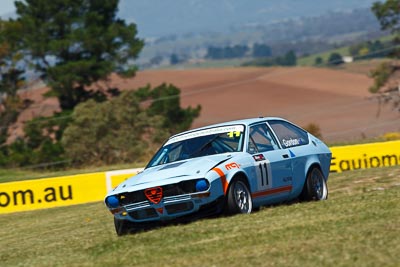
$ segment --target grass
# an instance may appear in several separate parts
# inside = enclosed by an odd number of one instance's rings
[[[320,67],[326,67],[326,63],[328,62],[329,56],[333,53],[338,53],[343,56],[350,56],[350,52],[349,51],[350,45],[348,46],[344,46],[333,49],[319,53],[313,54],[311,55],[298,58],[297,63],[298,66],[315,66],[315,62],[316,58],[320,57],[323,59],[323,63]],[[385,43],[390,41],[395,37],[392,35],[386,35],[376,39],[383,43]],[[367,60],[365,61],[369,62],[372,60]],[[363,67],[361,70],[364,71]],[[371,41],[375,41],[376,40],[371,40]],[[364,42],[360,42],[358,43],[362,43]],[[351,71],[353,71],[352,68]],[[348,64],[343,64],[346,65]]]
[[[338,53],[343,56],[348,56],[349,54],[349,48],[350,47],[346,46],[345,47],[341,47],[324,52],[319,53],[299,58],[297,61],[297,65],[300,66],[314,66],[316,58],[320,57],[324,60],[322,66],[327,66],[325,65],[328,61],[329,57],[332,53]]]
[[[102,203],[97,203],[44,210],[0,215],[0,266],[207,266],[399,266],[400,237],[400,211],[398,204],[400,196],[400,166],[384,168],[354,171],[331,175],[328,183],[330,191],[329,200],[321,202],[299,203],[265,208],[252,214],[201,220],[189,224],[169,226],[119,238],[114,233],[112,218]]]

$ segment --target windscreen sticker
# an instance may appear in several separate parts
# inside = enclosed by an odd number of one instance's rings
[[[185,140],[208,135],[226,133],[235,133],[239,132],[240,137],[240,133],[244,131],[244,126],[242,125],[233,125],[231,126],[227,126],[212,128],[197,131],[186,133],[188,134],[179,135],[171,138],[167,141],[165,145]]]
[[[228,133],[227,132],[228,137],[232,138],[236,137],[240,137],[241,133],[240,131],[232,131]]]

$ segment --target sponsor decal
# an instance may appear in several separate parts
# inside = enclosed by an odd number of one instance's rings
[[[389,142],[376,143],[368,144],[337,147],[331,147],[332,154],[332,158],[330,170],[332,172],[340,172],[361,169],[367,169],[372,168],[393,166],[400,165],[400,141],[393,141]]]
[[[265,160],[265,158],[263,154],[256,154],[258,155],[253,155],[254,160],[257,161],[261,161]]]
[[[155,204],[161,203],[160,202],[163,196],[163,192],[161,187],[155,187],[153,188],[149,188],[144,190],[145,195],[149,201]]]
[[[241,131],[235,131],[233,132],[234,131],[227,133],[228,137],[232,138],[236,137],[240,137],[241,133]]]
[[[238,169],[240,168],[239,164],[238,164],[235,162],[227,164],[226,163],[225,168],[228,170],[235,168],[239,168]]]
[[[289,138],[291,139],[282,139],[282,144],[286,147],[298,146],[299,145],[303,142],[302,141],[301,139],[293,138],[295,139]]]
[[[231,126],[227,126],[211,128],[188,133],[181,135],[176,136],[171,138],[167,141],[165,145],[181,141],[198,137],[216,134],[226,133],[229,135],[231,132],[233,137],[238,134],[239,137],[242,131],[244,131],[244,126],[242,125],[233,125]]]

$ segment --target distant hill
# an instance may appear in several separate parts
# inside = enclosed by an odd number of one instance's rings
[[[330,12],[349,12],[355,9],[364,8],[370,8],[373,2],[378,0],[334,0],[326,1],[304,0],[252,0],[248,1],[244,0],[171,0],[167,1],[163,0],[120,0],[119,9],[119,16],[129,22],[135,22],[138,26],[140,37],[144,38],[161,37],[171,35],[180,35],[192,33],[225,33],[251,26],[251,27],[264,26],[268,24],[290,20],[309,17],[317,17]],[[15,17],[15,13],[11,12],[6,14],[0,14],[3,19]]]
[[[158,58],[163,58],[164,62],[168,60],[172,54],[176,54],[185,61],[200,59],[204,58],[208,47],[223,47],[237,45],[244,45],[250,48],[256,43],[262,44],[266,44],[271,47],[272,56],[280,56],[292,50],[299,56],[307,55],[321,52],[344,46],[375,39],[387,34],[381,31],[379,23],[368,7],[345,11],[331,11],[318,15],[308,17],[294,18],[263,24],[245,24],[220,33],[214,32],[193,33],[180,35],[175,34],[158,38],[146,39],[146,45],[141,53],[138,64],[143,68],[147,68],[149,62]]]
[[[227,32],[238,27],[260,25],[297,18],[318,16],[328,12],[337,11],[350,11],[357,8],[369,8],[375,0],[336,0],[326,1],[304,0],[253,0],[249,1],[241,0],[175,0],[171,1],[159,0],[120,0],[120,16],[130,22],[137,22],[140,36],[145,37],[157,37],[174,34],[178,35],[187,33],[212,32]]]
[[[303,0],[159,0],[120,0],[119,11],[119,16],[129,22],[136,22],[140,38],[146,39],[146,45],[142,51],[136,63],[143,69],[148,68],[168,65],[173,55],[182,62],[197,62],[204,59],[208,47],[213,46],[220,47],[240,44],[251,47],[256,43],[268,44],[272,50],[272,56],[279,56],[290,50],[294,50],[298,56],[316,53],[357,42],[376,38],[382,35],[378,22],[370,10],[372,3],[378,0],[337,0],[325,1]],[[15,13],[10,14],[3,14],[2,18],[14,17]]]

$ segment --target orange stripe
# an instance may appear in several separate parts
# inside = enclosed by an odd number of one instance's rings
[[[275,194],[290,191],[292,190],[292,186],[290,184],[289,186],[285,186],[277,188],[267,190],[263,191],[260,191],[253,194],[252,195],[253,198]]]
[[[226,177],[224,173],[221,169],[217,168],[213,168],[215,169],[211,169],[218,173],[218,174],[220,177],[220,178],[222,185],[224,193],[225,196],[226,194],[226,192],[228,188],[228,181],[227,183]]]

